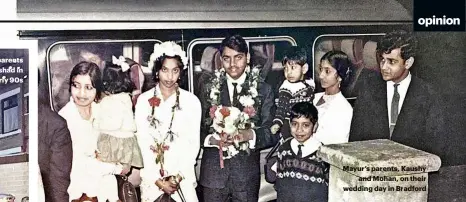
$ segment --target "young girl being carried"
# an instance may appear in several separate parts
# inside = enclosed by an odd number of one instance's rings
[[[96,155],[98,159],[104,162],[118,163],[124,166],[122,174],[126,174],[130,172],[131,167],[143,168],[143,162],[142,157],[135,134],[136,130],[136,126],[132,109],[131,93],[134,89],[134,85],[131,80],[129,71],[130,67],[123,56],[118,57],[112,56],[112,63],[106,62],[102,77],[104,94],[102,99],[99,104],[99,115],[95,120],[93,124],[100,133],[98,138]]]

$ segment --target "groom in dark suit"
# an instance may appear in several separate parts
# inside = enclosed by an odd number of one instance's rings
[[[432,87],[421,79],[411,74],[409,69],[413,66],[415,55],[415,51],[417,42],[413,35],[404,31],[395,31],[384,36],[377,46],[377,54],[381,57],[380,68],[380,73],[367,71],[360,76],[362,76],[360,90],[357,100],[354,107],[353,116],[350,133],[349,141],[358,141],[376,139],[390,139],[396,142],[443,157],[445,130],[443,129],[444,121],[438,94],[434,91]]]
[[[259,81],[257,90],[260,100],[260,104],[255,110],[260,117],[255,129],[243,130],[239,130],[239,139],[244,142],[249,141],[250,154],[244,151],[240,151],[237,155],[223,161],[224,168],[220,167],[219,145],[230,145],[233,143],[229,140],[219,140],[208,134],[209,124],[203,124],[201,143],[203,150],[200,178],[200,184],[204,187],[203,194],[205,202],[225,202],[230,195],[234,202],[257,202],[260,184],[260,150],[272,146],[279,140],[272,135],[270,130],[275,109],[273,93],[270,86],[263,81]],[[242,110],[242,107],[237,98],[237,95],[242,92],[242,83],[244,83],[247,76],[245,70],[247,68],[249,61],[248,47],[246,42],[240,35],[234,35],[226,38],[222,41],[220,49],[222,62],[223,67],[226,73],[225,80],[221,81],[220,104],[224,106],[234,106]],[[209,116],[209,111],[211,104],[208,100],[211,90],[206,87],[203,91],[201,101],[203,109],[203,120]]]

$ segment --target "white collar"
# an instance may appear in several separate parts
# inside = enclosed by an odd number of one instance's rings
[[[409,71],[408,76],[398,83],[399,84],[398,89],[406,89],[406,91],[411,81],[412,77],[412,76]],[[387,85],[392,87],[393,89],[395,82],[391,81],[387,81]]]
[[[229,73],[226,73],[227,81],[228,83],[232,83],[234,82],[239,84],[240,85],[244,83],[247,75],[246,71],[246,69],[244,73],[243,71],[243,74],[237,79],[236,80],[234,79],[229,75],[227,74]]]
[[[295,83],[290,82],[287,80],[286,79],[280,87],[281,89],[285,89],[289,90],[293,94],[307,86],[302,82],[304,81],[293,82]]]
[[[319,141],[313,136],[310,137],[310,138],[303,143],[301,144],[303,145],[302,150],[302,155],[305,156],[309,155],[318,150],[318,148],[322,145],[320,141]],[[293,149],[294,150],[298,151],[298,145],[300,145],[300,144],[297,140],[293,138],[290,143],[290,144]]]
[[[327,103],[333,100],[338,97],[342,96],[342,94],[340,90],[338,93],[332,95],[328,95],[324,93],[326,92],[323,93],[322,98],[324,99],[325,103]]]

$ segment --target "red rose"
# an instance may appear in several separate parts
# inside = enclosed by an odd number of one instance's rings
[[[222,114],[223,118],[225,118],[229,116],[230,114],[230,110],[226,107],[222,107],[222,109],[220,109],[220,113]]]
[[[213,105],[210,109],[209,114],[212,119],[215,117],[215,113],[217,109],[217,105]]]
[[[159,106],[161,101],[158,97],[155,96],[153,97],[148,100],[151,107],[157,107]]]
[[[256,109],[255,111],[254,107],[250,106],[248,106],[244,108],[243,111],[245,113],[250,117],[252,117],[256,115]]]

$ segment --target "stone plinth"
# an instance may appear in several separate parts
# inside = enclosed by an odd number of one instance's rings
[[[322,146],[317,155],[330,164],[329,189],[329,202],[355,202],[366,201],[389,202],[411,202],[415,201],[418,202],[427,201],[428,191],[428,173],[436,171],[440,168],[441,161],[438,156],[397,143],[390,140],[381,139],[379,140],[374,140]]]

